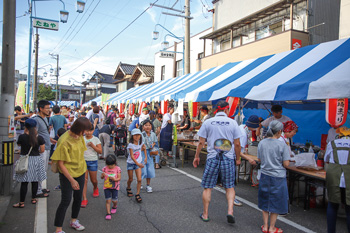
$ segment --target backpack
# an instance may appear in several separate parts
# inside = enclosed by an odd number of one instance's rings
[[[114,112],[109,112],[106,118],[105,123],[105,124],[109,124],[113,123],[113,121],[114,115],[113,117]]]
[[[109,117],[106,118],[104,123],[108,125],[112,122],[111,121]]]

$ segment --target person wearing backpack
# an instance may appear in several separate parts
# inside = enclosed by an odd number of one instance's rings
[[[91,123],[94,127],[95,130],[94,131],[93,136],[98,137],[99,135],[99,126],[100,122],[99,111],[99,107],[97,106],[96,105],[93,109],[93,114],[89,117],[87,118],[89,119]]]
[[[105,118],[107,118],[105,122],[107,123],[105,124],[116,124],[116,120],[119,114],[118,109],[114,107],[113,106],[112,111],[108,112],[107,117]],[[106,122],[108,121],[109,123]]]
[[[100,142],[101,140],[102,150],[102,157],[101,155],[100,159],[105,159],[105,158],[109,153],[109,148],[111,136],[111,134],[113,134],[116,128],[116,126],[112,124],[106,124],[100,129],[99,138]]]

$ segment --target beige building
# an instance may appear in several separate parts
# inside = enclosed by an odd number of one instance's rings
[[[263,0],[247,0],[243,1],[239,0],[213,0],[213,31],[200,39],[212,41],[212,55],[204,54],[204,57],[197,60],[197,69],[198,71],[232,62],[240,61],[274,54],[310,45],[338,39],[339,35],[340,0]]]
[[[350,37],[350,0],[341,0],[340,13],[339,32],[339,39],[348,38]]]

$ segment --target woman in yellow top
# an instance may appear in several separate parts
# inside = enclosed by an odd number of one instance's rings
[[[80,209],[85,178],[85,174],[87,167],[84,157],[84,151],[87,150],[83,136],[85,131],[91,128],[91,123],[87,118],[81,117],[76,120],[69,131],[68,131],[59,138],[57,147],[51,158],[54,161],[58,163],[60,184],[61,188],[61,201],[57,209],[55,219],[56,233],[62,233],[62,227],[66,211],[71,201],[73,193],[73,196],[72,212],[70,226],[75,229],[80,231],[85,229],[85,227],[81,225],[77,219]]]

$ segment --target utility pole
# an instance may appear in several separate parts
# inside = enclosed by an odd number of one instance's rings
[[[7,195],[11,194],[11,190],[13,170],[14,148],[14,138],[9,136],[9,117],[14,115],[15,93],[14,94],[15,76],[15,38],[16,16],[16,0],[3,0],[3,22],[2,45],[2,67],[1,72],[0,95],[1,95],[0,102],[2,109],[0,112],[0,185],[0,195]]]
[[[58,84],[59,70],[59,56],[57,53],[56,57],[57,61],[57,65],[56,80],[56,105],[58,105],[58,88],[59,90]]]
[[[39,45],[39,37],[38,30],[36,27],[36,32],[35,49],[35,56],[34,73],[33,91],[33,108],[35,111],[37,103],[37,99],[38,81],[38,63]]]
[[[185,48],[184,56],[185,64],[185,69],[184,74],[186,74],[190,73],[190,0],[185,0],[185,40],[184,38]]]

